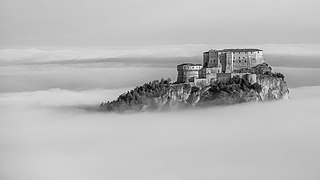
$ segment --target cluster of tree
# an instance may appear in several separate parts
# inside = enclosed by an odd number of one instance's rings
[[[259,94],[262,90],[262,86],[257,83],[251,84],[250,83],[247,79],[248,78],[240,78],[239,76],[235,76],[226,82],[219,82],[210,86],[209,92],[214,93],[212,94],[224,92],[229,93],[240,92],[240,90],[243,91],[248,91],[252,89],[258,92]]]
[[[159,97],[167,93],[169,87],[171,83],[171,78],[165,79],[162,78],[159,82],[159,80],[155,80],[151,82],[146,83],[141,86],[138,86],[132,90],[120,95],[116,100],[109,102],[110,101],[106,102],[100,104],[100,108],[104,110],[112,110],[116,109],[121,111],[121,109],[125,109],[129,106],[133,108],[137,105],[142,105],[143,101],[147,101],[151,97]]]
[[[244,68],[239,70],[235,70],[234,72],[239,73],[245,73],[260,74],[260,75],[267,74],[272,72],[272,68],[266,63],[262,63],[264,64],[258,64],[257,66],[250,68]]]
[[[238,70],[236,70],[233,72],[240,73],[250,73],[260,75],[268,75],[278,78],[284,79],[284,75],[280,73],[274,73],[273,74],[272,69],[267,63],[263,63],[251,68],[246,68]]]
[[[242,78],[238,76],[234,76],[228,81],[221,82],[217,82],[214,84],[210,85],[210,88],[202,94],[199,102],[199,106],[223,105],[230,104],[240,103],[242,98],[247,96],[243,94],[250,94],[250,91],[253,90],[259,93],[262,91],[262,86],[257,83],[251,84],[246,77]]]
[[[284,80],[284,75],[281,73],[273,73],[272,76],[279,78],[282,78],[280,79]]]

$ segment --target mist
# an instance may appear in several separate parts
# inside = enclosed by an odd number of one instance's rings
[[[114,98],[118,92],[102,90],[79,92],[56,90],[40,91],[29,93],[8,93],[0,95],[0,111],[1,115],[0,138],[1,145],[0,162],[0,179],[22,179],[26,180],[43,179],[150,179],[279,179],[318,179],[320,162],[318,155],[320,149],[319,136],[319,125],[320,87],[303,87],[290,90],[291,100],[278,102],[258,103],[183,111],[159,113],[117,114],[90,112],[77,108],[77,105],[93,105],[101,98],[105,97]]]
[[[311,53],[315,49],[308,50],[307,45],[298,45],[293,48],[282,46],[282,51],[272,51],[273,47],[269,46],[270,53],[266,55],[267,61],[275,71],[283,73],[290,89],[290,100],[273,102],[255,103],[187,110],[152,113],[136,113],[128,114],[106,113],[88,110],[88,107],[96,108],[101,102],[115,99],[118,95],[146,82],[157,79],[170,77],[174,82],[176,78],[176,64],[187,61],[201,63],[201,55],[183,53],[194,47],[200,51],[205,45],[171,48],[165,47],[156,54],[154,48],[127,51],[120,48],[114,51],[89,50],[79,54],[78,51],[46,50],[20,50],[14,49],[0,51],[0,179],[21,180],[113,179],[117,180],[168,179],[220,179],[224,180],[239,179],[277,179],[282,180],[319,179],[320,159],[318,155],[320,148],[319,138],[320,77],[320,64],[317,52]],[[298,57],[303,57],[304,64]],[[300,53],[295,52],[298,48]]]

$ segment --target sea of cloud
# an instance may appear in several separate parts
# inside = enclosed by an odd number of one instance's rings
[[[116,179],[140,180],[159,179],[219,179],[223,180],[240,179],[277,179],[282,180],[319,179],[320,157],[319,109],[320,105],[320,69],[295,67],[274,67],[274,70],[284,73],[290,88],[290,100],[275,102],[244,104],[231,106],[158,113],[145,113],[119,114],[91,111],[84,107],[96,107],[103,101],[111,100],[135,86],[154,79],[165,77],[176,78],[176,67],[159,65],[158,59],[131,62],[127,59],[117,63],[115,59],[111,62],[96,61],[90,64],[88,61],[78,62],[41,63],[37,62],[20,64],[10,62],[0,66],[0,179],[27,180]],[[161,61],[169,62],[170,58],[162,58]]]
[[[320,158],[318,154],[320,150],[319,116],[320,96],[320,86],[315,87],[303,87],[291,89],[291,99],[286,101],[263,103],[258,103],[182,111],[160,113],[112,114],[84,110],[78,105],[96,105],[102,99],[111,99],[124,90],[103,90],[75,91],[56,89],[41,91],[10,93],[0,94],[0,140],[1,144],[0,163],[0,175],[1,179],[47,180],[62,179],[68,180],[73,179],[174,179],[282,179],[319,179]]]

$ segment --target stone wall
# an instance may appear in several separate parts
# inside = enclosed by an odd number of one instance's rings
[[[251,52],[234,52],[233,55],[233,70],[237,70],[246,68],[250,68],[255,66],[264,62],[263,56],[263,52],[261,51],[255,51]]]
[[[233,53],[231,52],[227,52],[226,55],[226,68],[225,73],[229,73],[233,72]]]
[[[233,59],[233,70],[243,69],[244,68],[248,68],[248,67],[250,63],[248,57],[248,53],[246,52],[234,52]]]
[[[229,80],[231,77],[231,73],[217,73],[217,81],[221,82],[225,82],[229,81]]]
[[[202,65],[197,64],[185,63],[187,64],[182,64],[177,66],[178,74],[177,81],[178,83],[189,82],[193,77],[198,78],[199,78],[199,71],[202,67]]]
[[[236,76],[239,76],[241,78],[245,75],[250,74],[248,73],[232,73],[231,75],[231,79],[232,78]]]
[[[233,50],[209,50],[208,52],[204,52],[203,55],[203,66],[207,68],[217,67],[221,67],[222,72],[226,73],[230,73],[236,70],[253,67],[264,62],[263,55],[263,51],[259,50],[255,50],[253,49],[252,51],[248,50],[239,51]]]
[[[209,51],[204,53],[203,56],[203,66],[206,67],[210,68],[214,67],[218,67],[222,65],[221,64],[219,60],[219,52],[215,50],[209,50]]]
[[[211,68],[202,68],[199,72],[199,78],[205,78],[216,77],[216,73],[221,73],[221,67],[213,67]]]

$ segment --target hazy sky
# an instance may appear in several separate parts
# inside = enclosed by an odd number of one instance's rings
[[[88,46],[124,46],[147,45],[190,44],[241,43],[320,43],[320,0],[314,0],[156,0],[47,0],[0,0],[0,47],[4,48],[11,47],[40,47],[49,46],[58,47],[67,46],[71,47]]]

